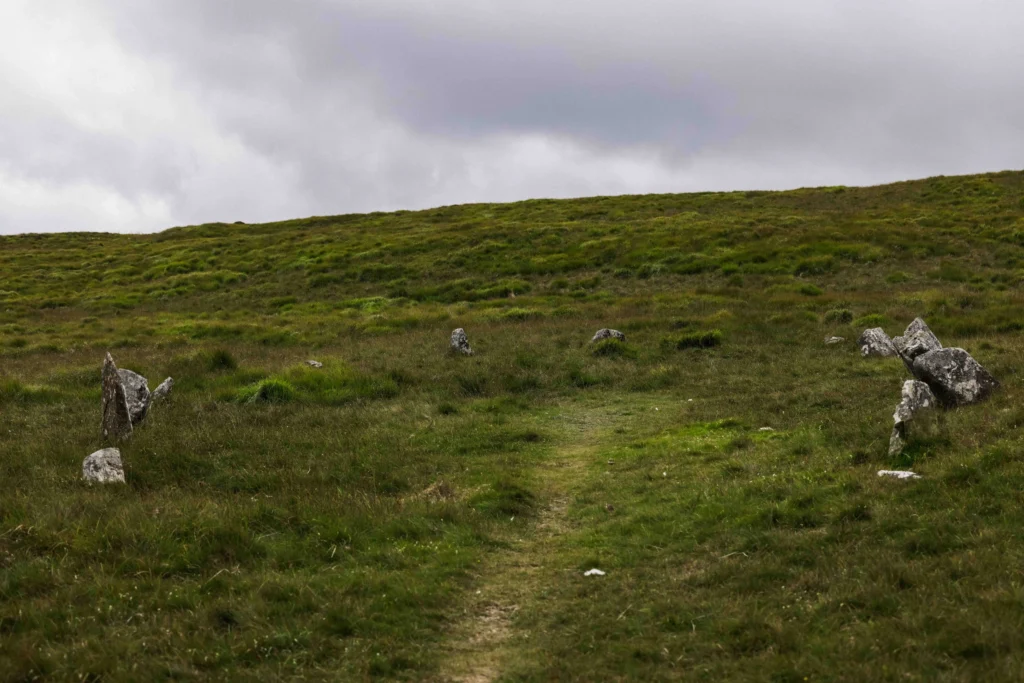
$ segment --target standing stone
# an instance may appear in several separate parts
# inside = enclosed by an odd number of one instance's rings
[[[103,438],[108,441],[119,441],[126,440],[131,437],[133,431],[132,422],[124,389],[116,366],[110,354],[106,353],[103,369],[102,412],[103,410],[102,428]]]
[[[132,426],[138,425],[147,415],[150,403],[151,396],[148,386],[148,379],[130,370],[118,369],[118,375],[123,386]]]
[[[894,348],[909,370],[913,372],[914,359],[930,351],[941,349],[942,345],[924,321],[920,318],[916,318],[906,329],[903,336],[899,336],[892,339]]]
[[[858,345],[860,348],[862,357],[889,357],[898,355],[892,341],[882,328],[872,328],[864,331],[860,336],[858,340]]]
[[[928,385],[923,382],[915,380],[908,380],[903,385],[901,402],[897,407],[893,415],[894,425],[890,440],[889,455],[895,456],[902,452],[907,440],[907,426],[921,410],[933,408],[937,405],[937,399]]]
[[[83,462],[83,480],[94,483],[125,483],[125,479],[120,451],[116,448],[108,448],[96,452],[88,456]]]
[[[960,348],[943,348],[917,356],[913,364],[913,374],[928,384],[945,406],[950,407],[968,405],[985,400],[999,385],[998,381],[966,351]]]
[[[168,398],[173,388],[174,382],[172,378],[168,377],[152,392],[151,399],[151,403]]]
[[[591,343],[596,343],[608,339],[615,339],[621,342],[626,342],[626,336],[622,332],[612,329],[604,328],[597,331],[591,340]]]
[[[452,333],[450,343],[450,347],[454,352],[469,356],[474,354],[469,344],[467,334],[463,328],[457,328]]]

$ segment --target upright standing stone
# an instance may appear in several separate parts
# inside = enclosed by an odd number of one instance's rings
[[[110,354],[106,353],[103,369],[102,409],[103,413],[102,426],[103,438],[107,441],[123,441],[131,437],[133,431],[132,422],[124,389],[116,366]]]
[[[151,396],[148,386],[148,379],[130,370],[118,369],[118,375],[123,387],[131,421],[133,426],[137,425],[145,418],[149,408]]]
[[[88,482],[99,483],[125,483],[125,479],[120,451],[116,448],[108,448],[96,452],[88,456],[83,462],[83,479]]]
[[[466,332],[463,328],[457,328],[452,333],[450,343],[450,347],[454,352],[469,356],[473,354],[473,352],[470,346]]]
[[[934,408],[937,404],[937,399],[928,385],[923,382],[914,380],[908,380],[903,385],[901,402],[897,407],[893,415],[894,427],[890,439],[889,456],[896,456],[903,450],[907,440],[907,426],[922,409]]]

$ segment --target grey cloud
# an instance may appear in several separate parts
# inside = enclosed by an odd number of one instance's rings
[[[108,189],[148,216],[146,206],[164,206],[177,223],[227,219],[263,220],[315,213],[418,207],[441,203],[603,193],[883,182],[912,176],[992,170],[1018,166],[1024,151],[1024,96],[1015,69],[1024,59],[1024,8],[1005,0],[966,6],[959,2],[804,0],[775,3],[735,0],[711,3],[658,0],[568,2],[460,0],[303,0],[152,0],[90,0],[86,9],[137,70],[152,70],[133,129],[90,129],[45,100],[34,115],[16,117],[0,104],[0,167],[43,188],[86,182]],[[157,108],[183,112],[146,127],[146,97],[166,98]],[[6,211],[0,194],[0,231],[11,231],[3,222]],[[166,218],[163,208],[144,227]]]

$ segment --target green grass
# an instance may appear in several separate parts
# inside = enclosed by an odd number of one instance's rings
[[[0,680],[366,680],[443,680],[472,674],[481,680],[1018,680],[1024,676],[1021,579],[1024,467],[1019,369],[1024,359],[1024,174],[1010,172],[864,188],[647,196],[446,207],[429,211],[314,218],[264,225],[206,225],[145,236],[71,234],[0,237]],[[1001,390],[984,405],[941,414],[894,460],[886,454],[892,415],[906,371],[895,359],[861,359],[852,341],[865,326],[896,333],[920,314],[946,345],[965,347],[1003,382]],[[82,458],[100,447],[100,367],[108,349],[120,365],[176,386],[124,449],[126,487],[92,487],[80,482]],[[878,479],[877,469],[911,467],[925,476],[914,483]],[[454,327],[466,327],[474,356],[447,352]],[[588,343],[603,326],[624,330],[630,342]],[[827,348],[821,340],[834,334],[851,341]]]

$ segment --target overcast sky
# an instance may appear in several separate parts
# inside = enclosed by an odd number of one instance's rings
[[[141,232],[210,221],[264,221],[304,216],[544,197],[878,183],[916,177],[1024,168],[1024,4],[1017,0],[256,0],[0,0],[0,233],[82,230]]]

